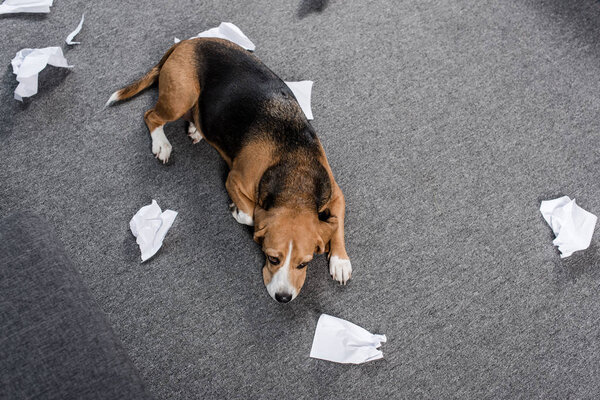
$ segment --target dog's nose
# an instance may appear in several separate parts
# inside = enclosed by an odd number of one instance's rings
[[[285,303],[291,301],[292,297],[292,295],[291,294],[283,293],[277,293],[275,294],[275,298],[278,302]]]

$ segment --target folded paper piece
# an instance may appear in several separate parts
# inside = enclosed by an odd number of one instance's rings
[[[68,45],[71,45],[80,44],[80,42],[74,42],[73,39],[81,30],[84,22],[84,14],[82,14],[82,17],[80,22],[76,29],[67,36],[66,40],[65,40]]]
[[[63,54],[61,47],[48,47],[40,49],[23,49],[18,52],[11,62],[13,69],[13,73],[17,75],[16,78],[19,84],[15,90],[14,95],[15,99],[21,101],[23,97],[29,97],[35,95],[38,91],[38,75],[48,64],[56,67],[71,68],[74,66],[69,65]]]
[[[340,318],[333,317],[326,314],[322,314],[318,321],[311,350],[310,357],[341,363],[347,363],[358,364],[383,358],[383,352],[377,349],[388,340],[385,335],[372,334],[363,328]]]
[[[587,249],[590,244],[597,218],[595,215],[583,209],[576,204],[575,199],[571,200],[567,195],[553,200],[542,201],[540,208],[543,217],[552,229],[556,237],[553,243],[557,247],[561,253],[561,258],[569,257],[575,251]]]
[[[136,241],[140,248],[142,262],[153,256],[161,247],[164,239],[168,231],[172,225],[178,213],[171,210],[167,210],[162,212],[156,201],[153,199],[151,204],[143,207],[134,215],[130,222],[130,228],[133,234],[137,239]]]
[[[307,120],[313,120],[313,116],[311,108],[311,92],[313,84],[313,81],[309,81],[289,82],[285,81],[286,85],[291,89],[299,104],[306,116]]]
[[[239,45],[247,50],[251,51],[255,51],[255,46],[252,42],[237,26],[232,23],[226,22],[222,22],[219,26],[202,32],[195,36],[189,39],[198,38],[220,38],[228,40]],[[177,38],[175,38],[175,43],[181,41]]]
[[[0,6],[0,14],[21,13],[49,13],[50,8],[53,4],[53,0],[5,0]]]

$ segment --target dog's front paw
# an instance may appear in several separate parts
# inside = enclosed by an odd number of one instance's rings
[[[334,280],[338,281],[341,284],[345,285],[350,278],[352,274],[352,268],[351,263],[349,259],[341,259],[337,256],[332,256],[329,261],[330,274]]]
[[[238,223],[246,225],[252,226],[254,225],[253,218],[249,215],[238,209],[238,207],[233,203],[231,203],[229,207],[231,213],[234,218]]]
[[[193,123],[189,123],[188,131],[188,135],[192,140],[192,144],[196,144],[202,140],[202,136]]]

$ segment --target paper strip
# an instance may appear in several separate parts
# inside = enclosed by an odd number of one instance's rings
[[[65,40],[68,45],[71,45],[80,44],[80,42],[74,42],[73,39],[81,30],[84,22],[84,14],[82,14],[82,17],[80,22],[76,29],[67,36],[66,40]]]

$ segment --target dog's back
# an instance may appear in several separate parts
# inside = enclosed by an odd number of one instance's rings
[[[288,152],[299,146],[317,150],[318,146],[315,133],[306,118],[292,92],[287,85],[255,56],[242,48],[224,40],[216,39],[194,39],[197,58],[198,79],[200,84],[199,109],[201,128],[206,138],[233,159],[242,147],[250,141],[266,136],[270,142],[281,145],[281,152]]]

